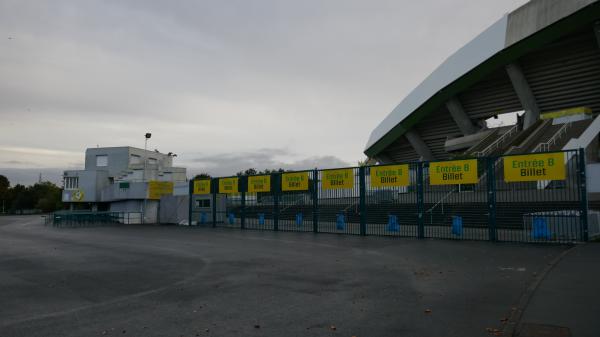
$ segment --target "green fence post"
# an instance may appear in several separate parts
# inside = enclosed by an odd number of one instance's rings
[[[360,235],[365,236],[366,234],[366,226],[367,228],[366,219],[366,189],[365,166],[360,166],[359,169],[359,195],[360,217]]]
[[[417,217],[418,225],[418,238],[420,239],[424,238],[424,181],[423,168],[424,162],[418,162],[417,165],[417,207],[418,219]]]
[[[498,158],[491,157],[486,158],[487,172],[487,184],[488,206],[488,217],[489,239],[491,241],[497,241],[496,213],[496,187],[495,166],[495,162]]]
[[[272,175],[272,180],[274,184],[273,189],[274,206],[273,221],[273,229],[274,231],[278,231],[279,214],[279,198],[281,187],[280,189],[281,183],[281,173],[276,173]]]
[[[314,168],[313,173],[312,195],[313,203],[313,230],[314,234],[319,232],[318,227],[318,170]]]
[[[217,219],[217,201],[218,183],[218,179],[211,179],[212,200],[212,228],[216,227]]]
[[[194,179],[190,179],[190,184],[188,192],[188,226],[191,226],[192,224],[192,204],[194,193]]]
[[[241,176],[239,180],[239,186],[241,194],[241,201],[240,222],[240,228],[243,229],[245,228],[245,201],[247,187],[247,183],[248,177],[246,176]]]
[[[589,240],[588,225],[588,210],[587,189],[586,170],[585,149],[580,148],[578,154],[579,173],[579,177],[580,205],[580,218],[583,241],[586,242]]]

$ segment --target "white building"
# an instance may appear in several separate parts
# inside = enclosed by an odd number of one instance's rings
[[[70,205],[70,209],[86,209],[96,211],[137,212],[138,217],[144,213],[144,222],[156,222],[157,218],[160,196],[166,194],[173,194],[174,190],[187,194],[187,184],[186,169],[181,167],[173,167],[173,155],[131,147],[108,147],[104,148],[90,148],[86,150],[84,170],[72,170],[64,171],[64,187],[62,197],[62,201]]]

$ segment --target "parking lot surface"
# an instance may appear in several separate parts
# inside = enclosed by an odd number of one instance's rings
[[[83,228],[57,228],[44,226],[39,216],[5,217],[0,221],[0,336],[349,336],[489,336],[501,330],[532,281],[568,247],[552,245],[502,244],[487,242],[402,239],[304,233],[245,231],[222,229],[139,225]]]

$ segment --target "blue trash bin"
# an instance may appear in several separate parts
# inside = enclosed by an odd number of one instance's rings
[[[297,213],[296,216],[296,222],[297,226],[302,226],[303,222],[303,214],[301,213]]]
[[[201,212],[200,215],[200,221],[199,219],[200,224],[206,224],[207,218],[207,214],[205,212]]]
[[[337,213],[336,222],[336,229],[339,230],[345,230],[345,218],[344,214],[340,214],[342,213],[338,214]]]
[[[462,236],[463,232],[463,220],[461,216],[452,216],[452,234],[458,236]]]
[[[235,222],[235,215],[233,213],[229,213],[228,216],[228,220],[230,225],[233,225]]]
[[[263,213],[259,213],[258,216],[258,221],[259,225],[264,225],[265,223],[265,214]]]
[[[389,215],[388,218],[388,223],[387,230],[393,232],[399,232],[400,227],[399,226],[398,219],[396,215]]]
[[[540,217],[534,217],[533,219],[532,234],[533,238],[536,239],[549,239],[551,238],[551,234],[548,226],[546,218]]]

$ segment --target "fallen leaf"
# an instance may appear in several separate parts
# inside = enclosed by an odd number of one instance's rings
[[[430,309],[425,309],[424,313],[425,312],[427,314],[433,313],[432,312],[432,310]]]
[[[336,326],[332,325],[330,326],[330,330],[335,331],[336,330]]]

